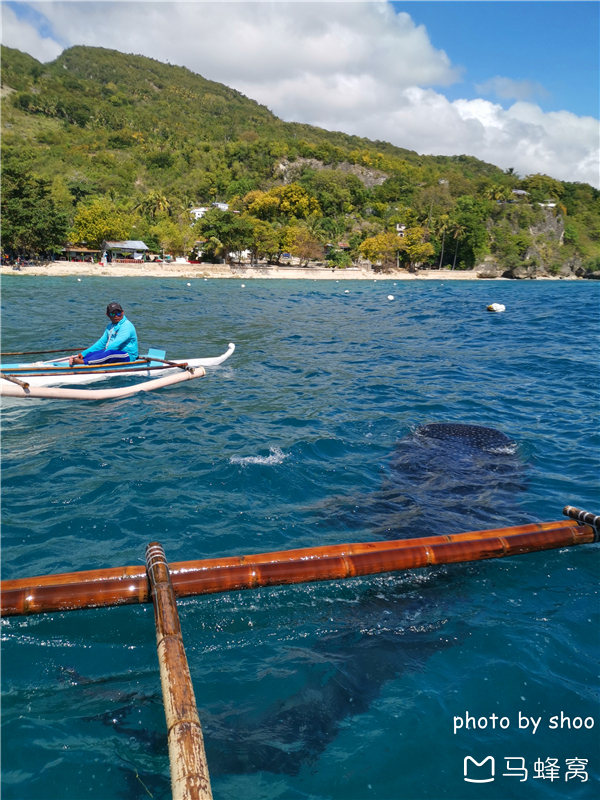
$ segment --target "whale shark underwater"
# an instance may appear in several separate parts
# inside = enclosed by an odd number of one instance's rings
[[[262,772],[295,775],[306,765],[314,764],[335,739],[345,719],[367,712],[386,682],[422,668],[433,655],[460,644],[468,633],[460,610],[467,601],[473,567],[456,564],[390,576],[375,576],[336,584],[331,590],[342,602],[319,610],[327,624],[305,647],[295,641],[283,655],[285,679],[270,675],[267,707],[248,685],[244,705],[237,706],[226,698],[208,707],[198,700],[210,773],[214,777]],[[516,496],[525,489],[527,472],[515,441],[492,427],[434,422],[417,428],[398,441],[387,463],[381,488],[336,512],[336,523],[369,529],[369,539],[415,537],[504,526],[508,519],[521,523],[533,520],[517,512]],[[121,695],[112,710],[86,718],[89,723],[109,726],[119,735],[137,742],[142,751],[157,755],[167,755],[167,733],[142,730],[132,722],[140,697],[129,705]],[[120,768],[130,791],[148,786],[155,796],[169,795],[168,779],[156,772],[138,772],[125,764]],[[301,688],[289,693],[289,672]],[[162,702],[158,691],[146,699],[153,705]]]
[[[278,698],[265,710],[250,709],[248,718],[225,705],[202,716],[210,774],[236,774],[263,771],[296,775],[304,765],[313,763],[334,740],[345,718],[366,712],[384,684],[408,671],[421,669],[431,655],[458,644],[467,632],[457,610],[467,590],[468,570],[462,565],[426,569],[427,581],[404,575],[389,581],[361,579],[354,604],[344,606],[331,619],[330,628],[294,660],[303,677],[303,687],[290,696],[278,696],[278,686],[272,685],[272,695]],[[422,536],[503,526],[515,507],[515,494],[524,489],[526,472],[515,441],[496,429],[472,425],[436,423],[419,427],[399,441],[390,461],[382,489],[355,505],[348,517],[355,525],[369,519],[380,537],[396,538]]]

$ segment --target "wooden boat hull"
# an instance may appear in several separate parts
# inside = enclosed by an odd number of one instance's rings
[[[164,368],[145,369],[143,364],[135,366],[119,365],[112,367],[102,367],[102,373],[99,368],[82,366],[68,367],[68,358],[55,361],[45,362],[37,362],[30,364],[12,364],[1,367],[1,372],[26,382],[32,387],[60,386],[95,382],[116,376],[122,377],[151,378],[157,378],[180,372],[178,368],[165,365]],[[227,351],[218,357],[193,359],[187,360],[173,359],[173,363],[186,364],[190,367],[211,367],[220,365],[230,357],[235,349],[234,343],[229,343]],[[0,387],[15,386],[10,382],[0,378]]]

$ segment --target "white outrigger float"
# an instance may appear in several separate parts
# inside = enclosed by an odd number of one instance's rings
[[[4,397],[23,398],[46,398],[91,400],[120,398],[204,376],[206,367],[218,366],[230,357],[236,346],[231,342],[226,352],[219,357],[166,361],[164,351],[150,349],[147,356],[141,356],[134,362],[104,366],[68,365],[68,357],[50,361],[2,365],[0,372],[0,395]],[[102,390],[87,390],[49,387],[88,383],[115,377],[155,378],[156,379],[126,387]]]

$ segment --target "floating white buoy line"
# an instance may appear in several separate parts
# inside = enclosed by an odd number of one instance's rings
[[[391,301],[394,300],[394,296],[390,294],[387,299]]]
[[[241,284],[241,288],[245,288],[245,284]]]
[[[79,281],[77,282],[81,282],[81,278],[76,279]]]
[[[345,293],[349,293],[349,290],[345,290]]]
[[[491,312],[504,312],[506,307],[502,304],[496,303],[494,303],[487,306],[487,310]]]
[[[188,281],[187,286],[191,286],[191,282],[190,284]]]

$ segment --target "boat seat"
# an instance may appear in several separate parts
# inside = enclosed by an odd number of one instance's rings
[[[152,358],[152,357],[165,360],[166,356],[166,351],[155,349],[149,349],[148,352],[147,357]],[[166,366],[159,361],[153,361],[148,365],[151,367]]]

